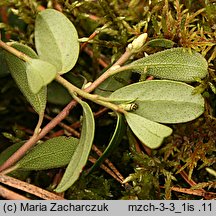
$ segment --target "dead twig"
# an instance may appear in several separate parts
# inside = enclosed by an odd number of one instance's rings
[[[33,185],[22,181],[6,175],[0,173],[0,182],[4,184],[29,193],[46,200],[64,200],[64,198],[55,194],[45,190]]]
[[[0,196],[3,198],[10,200],[30,200],[30,199],[24,196],[14,192],[0,185]]]

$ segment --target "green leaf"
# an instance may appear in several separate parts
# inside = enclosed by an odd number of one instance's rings
[[[41,59],[55,65],[59,74],[62,74],[67,72],[73,68],[77,61],[79,53],[79,45],[77,32],[74,26],[68,18],[60,12],[52,9],[46,9],[38,14],[35,25],[35,43],[38,54]]]
[[[119,104],[134,101],[132,102],[138,104],[138,109],[135,110],[134,113],[150,120],[163,123],[178,123],[190,121],[200,116],[204,111],[204,98],[199,94],[192,94],[195,88],[187,84],[181,82],[165,80],[153,80],[151,81],[146,81],[133,84],[122,88],[114,92],[110,97],[111,100]]]
[[[61,181],[58,186],[55,190],[57,193],[62,192],[66,190],[78,179],[81,172],[86,163],[92,146],[94,135],[95,127],[93,114],[90,107],[89,106],[86,102],[81,101],[79,102],[82,106],[83,110],[83,119],[81,135],[79,143],[76,150],[73,155],[69,164],[65,172]]]
[[[103,153],[96,162],[91,168],[88,173],[89,174],[91,173],[103,163],[103,162],[112,152],[120,143],[124,134],[126,127],[125,128],[124,116],[118,113],[117,114],[117,122],[115,130],[111,139],[107,147],[104,151]]]
[[[27,64],[26,72],[27,74],[28,83],[31,90],[34,94],[38,93],[42,87],[47,86],[50,82],[54,80],[57,73],[55,66],[54,66],[48,62],[38,59],[31,59]]]
[[[10,72],[9,71],[8,65],[7,64],[5,60],[4,52],[0,47],[0,78],[7,76]]]
[[[194,51],[191,53],[187,50],[183,48],[173,48],[153,54],[133,62],[131,65],[134,65],[134,70],[142,74],[147,66],[147,74],[156,77],[166,79],[176,80],[188,82],[193,82],[197,78],[204,78],[207,74],[208,64],[204,57],[200,54]]]
[[[103,82],[96,88],[95,93],[96,94],[106,97],[110,95],[111,93],[120,88],[129,84],[131,75],[131,72],[127,71],[125,72],[123,72],[110,77]]]
[[[142,142],[147,146],[152,149],[158,148],[162,143],[165,137],[166,137],[172,134],[172,129],[168,127],[155,122],[149,120],[141,116],[137,115],[133,113],[126,113],[125,116],[129,126],[133,132],[138,138],[138,139]]]
[[[61,136],[59,137],[53,138],[46,141],[37,145],[27,153],[27,155],[22,158],[17,164],[17,168],[19,169],[30,170],[41,170],[55,168],[66,166],[70,161],[71,157],[74,153],[77,147],[78,143],[78,139],[71,137],[69,138]]]
[[[16,143],[10,146],[3,151],[1,152],[0,157],[0,165],[1,165],[14,153],[26,142],[22,141],[17,143]]]
[[[172,41],[167,39],[161,38],[157,38],[159,39],[154,39],[150,41],[148,41],[145,45],[145,46],[156,47],[171,48],[173,47],[175,43]]]
[[[52,81],[47,87],[47,93],[48,93],[47,97],[47,101],[50,103],[61,105],[67,105],[72,99],[72,98],[68,91],[62,85],[55,81]]]
[[[28,81],[26,71],[27,63],[10,53],[6,51],[5,52],[5,57],[10,71],[12,76],[16,82],[18,86],[22,92],[38,114],[43,113],[45,109],[46,105],[46,101],[47,91],[46,87],[44,87],[36,94],[32,93],[32,92],[28,84]],[[18,50],[24,53],[32,58],[37,59],[38,57],[36,53],[29,47],[18,43],[15,43],[11,46]]]

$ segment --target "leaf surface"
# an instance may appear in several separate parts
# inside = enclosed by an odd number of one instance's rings
[[[57,73],[55,66],[54,66],[48,62],[38,59],[33,59],[28,62],[27,63],[26,74],[27,72],[27,77],[29,85],[30,88],[33,93],[36,94],[40,91],[42,87],[46,86],[55,79],[55,77]]]
[[[60,12],[53,9],[46,9],[38,14],[35,25],[35,43],[38,54],[41,60],[47,61],[53,65],[55,65],[59,74],[65,73],[72,69],[76,62],[78,58],[79,52],[79,48],[78,35],[76,30],[74,26],[68,18]]]
[[[78,139],[71,137],[69,138],[62,136],[58,137],[55,137],[37,145],[28,152],[17,164],[19,169],[30,170],[41,170],[55,168],[66,166],[70,161],[71,157],[75,151],[77,147],[78,143]]]
[[[158,148],[162,143],[165,137],[171,135],[172,131],[172,129],[168,127],[155,122],[149,120],[141,116],[137,115],[133,113],[127,113],[125,116],[128,124],[131,129],[133,132],[139,139],[142,142],[147,146],[152,149]]]
[[[165,80],[154,80],[150,81],[146,81],[133,84],[127,86],[119,89],[110,95],[110,99],[118,104],[127,102],[132,101],[138,105],[138,109],[135,110],[134,113],[148,119],[156,122],[167,123],[178,123],[190,121],[200,116],[204,111],[204,98],[199,94],[193,94],[194,87],[184,83],[175,81]]]
[[[83,119],[81,135],[78,146],[77,146],[76,150],[73,155],[69,164],[67,167],[62,179],[55,191],[59,193],[60,192],[62,192],[66,190],[78,179],[81,172],[87,161],[92,145],[94,137],[94,133],[95,127],[93,114],[90,107],[89,106],[86,102],[81,101],[78,103],[80,103],[83,109]]]
[[[172,41],[167,39],[161,38],[156,38],[158,39],[154,39],[149,41],[145,44],[145,46],[156,47],[171,48],[173,47],[175,43]]]
[[[35,111],[39,114],[44,112],[46,105],[47,91],[46,87],[41,88],[41,90],[36,94],[34,94],[31,90],[29,84],[28,86],[28,81],[26,71],[27,63],[10,53],[6,51],[5,52],[5,57],[10,71],[12,76],[16,82],[18,86],[27,99],[33,107]],[[18,43],[15,43],[11,46],[18,50],[24,53],[32,58],[37,59],[38,57],[36,53],[29,47]]]
[[[204,78],[207,74],[208,64],[204,57],[200,54],[194,51],[191,53],[187,50],[183,48],[173,48],[167,50],[156,53],[140,59],[133,62],[132,65],[134,65],[134,71],[141,73],[143,73],[147,66],[147,74],[156,77],[166,79],[190,82],[196,81],[196,78]]]

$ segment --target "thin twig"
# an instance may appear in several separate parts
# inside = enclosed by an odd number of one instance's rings
[[[186,172],[184,171],[182,171],[179,173],[182,177],[191,187],[197,185],[197,184],[194,180],[190,179],[189,178]],[[199,189],[202,190],[203,192],[206,190],[203,189]]]
[[[111,163],[107,158],[105,161],[107,164],[113,171],[118,178],[122,181],[124,180],[124,178],[116,168],[113,164],[114,163]],[[94,145],[92,146],[92,150],[93,150],[100,156],[102,156],[103,153]]]
[[[98,30],[94,31],[88,38],[88,40],[81,45],[81,51],[86,48],[87,45],[89,40],[90,40],[97,36],[99,32]]]
[[[171,190],[174,191],[182,193],[184,193],[192,195],[204,197],[206,199],[215,199],[216,197],[216,193],[212,192],[200,191],[202,190],[194,189],[183,188],[175,187],[171,187]]]
[[[193,180],[188,178],[188,176],[186,172],[184,171],[182,171],[179,173],[186,182],[192,187],[197,185],[197,183]],[[203,189],[196,189],[197,192],[198,190],[200,194],[204,194],[201,196],[204,196],[207,200],[208,198],[208,192],[207,192]]]
[[[74,136],[78,138],[80,137],[80,133],[78,132],[70,126],[67,125],[61,122],[60,122],[57,124],[69,132]],[[50,116],[46,115],[45,114],[45,118],[50,119],[48,120],[52,120],[52,118]],[[57,136],[55,132],[54,134],[53,134],[49,137],[56,137]],[[63,133],[60,135],[63,135],[64,131]],[[59,134],[58,135],[59,137]]]
[[[1,171],[9,167],[19,160],[19,159],[23,157],[27,150],[28,150],[35,145],[35,143],[41,139],[50,131],[69,114],[70,110],[77,104],[76,101],[73,100],[50,122],[43,128],[39,134],[36,134],[34,135],[20,148],[7,160],[6,159],[5,163],[0,166],[0,171]]]
[[[35,145],[35,143],[41,139],[51,130],[69,114],[70,110],[76,106],[77,102],[74,100],[72,100],[59,114],[42,129],[40,133],[33,136],[19,149],[2,165],[0,167],[0,171],[1,171],[11,166],[24,156],[24,155],[31,147]],[[87,88],[84,90],[89,93],[95,89],[102,82],[107,78],[109,77],[109,68],[107,73],[106,71],[103,75],[102,79],[100,79],[100,77]],[[120,58],[111,68],[116,65],[120,65],[124,63],[128,60],[129,57],[133,55],[134,54],[127,49],[126,51]],[[2,45],[1,43],[0,46]]]
[[[21,190],[29,193],[46,200],[62,200],[65,199],[55,194],[45,190],[33,185],[22,181],[6,175],[2,174],[0,174],[0,182],[7,185]]]
[[[120,179],[116,176],[114,172],[104,165],[102,164],[99,166],[106,171],[108,173],[116,180],[122,184],[123,184],[121,179]],[[93,163],[96,163],[97,160],[91,156],[89,156],[89,161]]]
[[[95,119],[101,116],[108,111],[108,108],[105,107],[103,108],[98,111],[92,114],[94,114],[94,117]],[[55,137],[63,135],[66,132],[62,129],[61,129],[57,131],[52,134],[51,137]],[[77,121],[75,122],[69,126],[71,128],[75,130],[75,129],[80,128],[81,124],[80,121]],[[52,120],[52,118],[50,116],[46,115],[45,114],[45,118],[50,119],[48,120]]]
[[[30,200],[30,199],[24,196],[14,192],[0,185],[0,197],[10,200]]]
[[[31,59],[30,57],[14,48],[13,47],[8,45],[2,41],[0,39],[0,47],[1,47],[14,55],[26,62],[30,61]]]
[[[108,66],[107,62],[106,62],[101,58],[97,58],[98,63],[104,68],[106,68]],[[87,47],[83,50],[91,57],[93,57],[93,53],[92,50],[91,50]]]

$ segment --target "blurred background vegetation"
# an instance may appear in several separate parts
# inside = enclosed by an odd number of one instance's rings
[[[173,41],[175,47],[185,47],[193,49],[204,55],[209,65],[209,76],[195,84],[197,91],[202,93],[205,98],[205,113],[197,119],[191,122],[171,126],[175,132],[163,142],[163,146],[156,150],[148,149],[137,140],[129,130],[120,145],[114,150],[109,158],[119,171],[125,178],[129,176],[129,185],[122,185],[106,172],[99,168],[89,176],[81,175],[80,179],[66,192],[65,198],[70,199],[202,199],[209,199],[216,198],[214,193],[216,186],[216,145],[216,76],[215,72],[216,66],[216,0],[187,0],[183,1],[175,0],[85,0],[81,1],[63,0],[0,0],[0,20],[1,40],[6,41],[16,41],[31,46],[34,50],[34,25],[36,14],[46,8],[53,8],[62,12],[72,21],[78,31],[79,37],[84,41],[88,38],[88,44],[81,48],[79,60],[75,68],[64,76],[80,88],[85,80],[92,81],[123,54],[128,43],[144,32],[148,33],[148,39],[163,38]],[[18,141],[28,139],[38,119],[10,76],[6,63],[0,60],[0,152]],[[101,150],[105,149],[114,130],[115,119],[111,117],[107,111],[100,112],[103,108],[91,103],[92,108],[96,115],[96,135],[94,143]],[[56,83],[52,83],[48,89],[48,103],[46,111],[47,116],[44,125],[58,113],[71,99],[67,92]],[[62,170],[54,169],[37,172],[24,172],[14,173],[16,177],[51,191],[55,184],[55,176]],[[79,121],[80,111],[76,107],[65,120],[64,124],[73,126],[79,131]],[[115,87],[121,86],[138,79],[133,73],[130,77],[126,76],[116,79]],[[68,134],[66,130],[62,131],[62,127],[58,126],[48,134],[47,138],[64,133]],[[151,54],[166,48],[162,46],[150,47],[144,48],[146,53]],[[98,89],[98,93],[104,94],[114,86],[108,83],[102,90]],[[142,51],[133,58],[138,59],[144,55]],[[86,170],[92,165],[89,161]],[[92,152],[92,156],[97,156]]]

